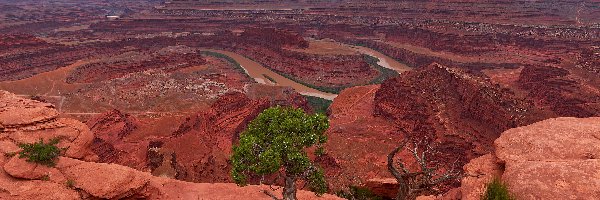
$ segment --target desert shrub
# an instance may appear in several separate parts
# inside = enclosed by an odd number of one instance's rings
[[[331,100],[325,99],[318,97],[311,96],[305,95],[306,98],[310,107],[316,112],[319,113],[327,113],[327,111],[332,102]]]
[[[65,183],[68,188],[74,188],[75,186],[75,181],[70,179],[65,182],[67,183]]]
[[[384,81],[388,79],[393,78],[400,75],[394,70],[386,68],[378,64],[380,60],[377,58],[369,55],[363,54],[363,57],[365,61],[366,62],[375,69],[380,72],[380,75],[379,75],[372,80],[371,80],[369,84],[380,84]]]
[[[323,170],[310,159],[306,149],[310,147],[322,148],[327,140],[325,133],[329,126],[328,118],[321,114],[307,114],[301,109],[276,106],[265,110],[249,123],[247,129],[240,134],[239,144],[233,146],[231,178],[240,186],[245,186],[252,175],[262,176],[275,174],[284,179],[285,183],[283,191],[284,199],[296,199],[296,180],[304,180],[308,187],[319,196],[328,190]],[[269,191],[263,189],[264,193],[274,197]]]
[[[50,180],[50,176],[47,174],[43,176],[40,178],[40,180],[45,181],[49,181]]]
[[[60,155],[61,149],[55,145],[59,143],[59,139],[53,139],[48,142],[50,143],[45,143],[41,138],[40,141],[35,143],[25,144],[21,144],[17,145],[23,150],[19,153],[19,158],[27,158],[27,162],[32,162],[48,166],[54,166],[56,158]]]
[[[498,178],[494,178],[489,184],[488,182],[487,188],[484,194],[481,199],[484,200],[515,200],[509,192],[506,185]]]
[[[336,193],[337,196],[350,200],[386,200],[389,198],[382,197],[375,194],[370,190],[367,188],[354,186],[350,186],[349,190],[347,191],[343,191],[343,190]]]

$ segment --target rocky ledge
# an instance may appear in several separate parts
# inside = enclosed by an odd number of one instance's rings
[[[254,186],[240,187],[230,183],[190,183],[167,178],[153,176],[149,173],[116,164],[96,163],[97,157],[90,148],[94,138],[88,127],[84,124],[76,120],[58,117],[58,113],[51,104],[25,99],[4,91],[0,91],[0,154],[0,199],[111,199],[134,198],[157,199],[271,199],[261,191],[269,186]],[[21,151],[17,144],[37,142],[41,139],[47,141],[54,138],[60,138],[57,146],[65,149],[64,154],[56,160],[56,165],[52,167],[29,162],[14,153]],[[302,199],[339,199],[329,194],[318,198],[310,191],[298,191],[298,197]]]
[[[494,143],[496,149],[495,154],[489,154],[472,160],[464,168],[467,175],[462,181],[461,191],[463,199],[479,199],[485,190],[485,186],[494,176],[499,177],[506,183],[509,190],[516,198],[524,200],[533,199],[600,199],[600,148],[600,118],[557,118],[545,120],[531,125],[510,129],[504,132]]]

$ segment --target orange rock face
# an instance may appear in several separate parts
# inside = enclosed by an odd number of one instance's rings
[[[321,165],[325,167],[327,174],[328,180],[334,189],[340,189],[349,185],[363,185],[367,180],[375,178],[392,178],[386,167],[387,155],[400,141],[402,136],[395,132],[393,124],[380,117],[373,116],[373,100],[376,92],[379,88],[378,84],[370,86],[364,86],[354,87],[343,90],[330,107],[330,128],[327,133],[328,135],[328,141],[326,144],[327,156],[323,160]]]
[[[261,191],[270,187],[266,186],[255,186],[239,187],[234,184],[226,183],[213,184],[205,183],[191,183],[153,176],[149,173],[138,171],[132,168],[114,164],[98,163],[85,161],[79,159],[92,157],[93,153],[88,149],[93,137],[78,137],[79,141],[84,139],[89,142],[76,142],[68,141],[68,135],[58,144],[68,149],[75,148],[82,150],[87,150],[85,154],[69,154],[67,149],[66,157],[59,157],[56,161],[56,167],[47,167],[25,161],[16,155],[11,158],[0,155],[0,199],[15,199],[19,200],[34,199],[94,199],[99,198],[106,199],[137,198],[149,199],[272,199]],[[82,131],[89,131],[86,126],[80,127],[81,122],[77,123],[70,119],[56,119],[51,116],[12,115],[19,118],[13,119],[9,122],[23,121],[35,123],[23,124],[14,124],[0,131],[0,148],[2,155],[19,151],[15,141],[11,136],[17,133],[33,130],[39,138],[48,137],[58,135],[53,131],[56,127],[68,127]],[[1,91],[0,102],[13,113],[27,113],[31,110],[38,110],[42,107],[49,109],[47,113],[57,112],[43,103],[35,101],[16,97],[12,94]],[[317,197],[311,192],[299,190],[298,197],[302,199],[340,199],[331,195]],[[63,120],[61,126],[53,123]],[[30,106],[18,107],[24,103]],[[7,116],[1,110],[0,116]],[[50,119],[41,122],[37,119]],[[5,124],[5,120],[0,123]]]
[[[100,162],[114,163],[133,167],[139,170],[150,171],[157,176],[164,176],[192,182],[231,182],[229,160],[232,146],[237,141],[239,133],[245,129],[246,124],[266,108],[277,105],[301,107],[310,110],[305,98],[289,88],[258,85],[248,85],[245,89],[247,93],[236,92],[223,95],[207,109],[177,120],[170,121],[168,125],[175,127],[171,132],[161,133],[150,133],[145,131],[151,124],[135,117],[118,111],[111,111],[88,121],[88,123],[95,135],[93,149],[100,157]]]
[[[467,176],[462,179],[462,199],[479,199],[484,192],[487,183],[495,176],[500,177],[507,185],[510,193],[517,199],[600,199],[600,177],[597,173],[600,169],[600,162],[598,154],[600,150],[600,136],[598,130],[600,126],[600,118],[553,118],[529,125],[507,130],[494,142],[496,149],[495,154],[489,154],[472,160],[464,167]]]
[[[576,199],[600,199],[600,174],[596,173],[600,170],[600,131],[600,118],[555,118],[536,123],[528,126],[511,129],[505,132],[495,141],[496,151],[496,156],[505,163],[505,171],[502,178],[508,185],[509,189],[519,199],[559,199],[563,198]]]
[[[500,178],[503,171],[500,164],[498,159],[492,154],[486,154],[486,155],[473,159],[467,164],[463,168],[465,172],[465,177],[461,181],[461,199],[470,200],[477,200],[481,199],[481,195],[485,192],[487,184],[495,178]]]

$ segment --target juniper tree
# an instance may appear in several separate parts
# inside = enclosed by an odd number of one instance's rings
[[[324,133],[329,126],[327,117],[321,114],[308,115],[301,109],[277,106],[265,110],[250,122],[246,130],[241,133],[239,143],[233,147],[231,176],[238,185],[243,186],[247,184],[248,177],[252,174],[262,176],[276,174],[284,179],[283,200],[296,200],[297,180],[304,180],[311,190],[320,195],[326,192],[327,188],[322,169],[315,165],[309,158],[306,149],[310,147],[317,147],[316,153],[322,152],[323,146],[327,139]],[[275,199],[278,199],[269,192],[263,191]]]

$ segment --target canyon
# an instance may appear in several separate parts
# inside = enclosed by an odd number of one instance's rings
[[[404,140],[421,141],[441,153],[430,159],[444,170],[456,168],[466,177],[444,182],[437,193],[419,198],[440,199],[478,199],[492,177],[500,177],[518,199],[560,199],[562,193],[575,198],[596,195],[598,191],[592,188],[600,178],[582,171],[597,171],[596,128],[600,111],[600,2],[466,2],[449,0],[440,2],[345,1],[190,1],[186,0],[146,1],[0,1],[0,148],[4,154],[19,151],[16,144],[61,136],[59,147],[66,148],[55,167],[41,167],[14,156],[1,156],[0,198],[32,199],[43,198],[45,191],[55,191],[57,199],[109,198],[198,199],[269,199],[261,190],[269,188],[258,176],[250,179],[251,186],[237,187],[230,176],[232,146],[236,145],[247,124],[265,109],[274,106],[301,108],[309,113],[324,113],[330,120],[324,154],[310,158],[323,169],[329,189],[325,196],[317,197],[309,191],[299,191],[299,199],[337,199],[336,195],[355,187],[365,188],[384,198],[395,198],[398,185],[387,169],[387,155]],[[410,169],[417,169],[417,164],[409,153],[400,153],[396,158],[407,162]],[[572,176],[586,176],[587,186],[574,182]],[[75,188],[64,187],[67,180],[75,180]],[[94,182],[108,182],[106,188],[94,187]],[[570,148],[563,143],[576,149],[567,155],[560,152]],[[103,176],[104,172],[118,174],[114,177]],[[50,180],[41,180],[48,173]]]

